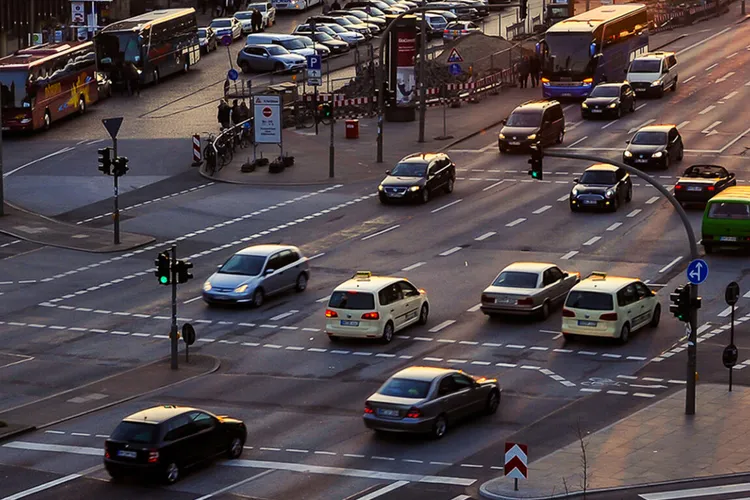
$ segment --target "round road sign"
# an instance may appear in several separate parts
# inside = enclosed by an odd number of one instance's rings
[[[232,69],[229,70],[227,74],[227,78],[232,81],[236,81],[239,77],[239,74],[237,70],[232,68]]]
[[[193,326],[189,323],[184,323],[182,330],[182,336],[184,341],[188,346],[193,344],[196,339],[196,334]]]
[[[724,350],[722,356],[722,360],[725,367],[731,369],[736,365],[738,357],[738,348],[733,344],[729,344]]]
[[[221,42],[223,46],[228,47],[232,44],[232,36],[230,35],[226,35],[221,38]]]
[[[264,117],[269,118],[272,116],[273,112],[271,108],[269,107],[264,107],[262,111],[262,113]]]
[[[739,286],[736,282],[732,282],[726,287],[725,294],[725,300],[727,304],[731,306],[737,303],[740,292]]]

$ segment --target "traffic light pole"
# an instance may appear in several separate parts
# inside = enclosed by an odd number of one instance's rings
[[[172,245],[171,250],[170,273],[172,289],[171,306],[172,312],[170,333],[171,355],[171,370],[178,370],[178,340],[177,335],[178,331],[177,320],[177,266],[176,245]]]
[[[118,177],[119,177],[116,173],[113,175],[114,179],[114,208],[113,212],[114,232],[114,244],[119,246],[120,242],[120,227],[119,206],[119,202],[118,198],[119,194]],[[117,157],[117,139],[113,137],[113,155],[116,160]]]
[[[331,110],[330,131],[329,156],[329,178],[334,178],[335,162],[335,155],[334,136],[335,114],[334,108],[332,106]]]
[[[3,163],[3,158],[2,137],[2,133],[0,130],[0,216],[4,216],[4,196]],[[0,123],[2,123],[2,92],[0,92]]]

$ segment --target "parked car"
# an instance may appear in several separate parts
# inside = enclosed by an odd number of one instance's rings
[[[287,49],[290,53],[300,55],[304,57],[317,54],[312,48],[308,48],[302,39],[303,37],[296,35],[268,33],[249,34],[246,39],[246,45],[278,45]]]
[[[312,50],[324,59],[328,58],[332,54],[332,50],[327,45],[318,42],[314,42],[309,36],[301,35],[292,35],[297,36],[300,41],[304,44],[306,48]],[[344,42],[336,42],[345,45],[348,51],[348,45]],[[324,35],[326,34],[318,33],[315,35]]]
[[[426,11],[427,14],[433,14],[438,15],[442,17],[446,20],[446,24],[455,21],[459,20],[457,15],[447,10],[438,10],[434,11]],[[442,36],[442,29],[440,32],[440,36]]]
[[[234,17],[240,22],[242,29],[242,34],[248,34],[253,33],[253,28],[252,19],[253,11],[239,11],[234,14]]]
[[[716,165],[702,165],[694,165],[687,168],[674,186],[674,196],[683,206],[689,203],[706,203],[713,197],[728,187],[736,186],[737,182],[735,174],[727,171],[724,167]]]
[[[456,166],[446,153],[416,153],[405,157],[391,170],[386,171],[386,176],[378,187],[379,197],[380,202],[384,204],[399,201],[418,201],[422,203],[427,203],[431,197],[441,189],[448,193],[453,192],[456,175]]]
[[[272,2],[257,2],[248,4],[247,9],[248,11],[257,10],[261,13],[262,17],[263,27],[270,27],[275,24],[276,14],[276,9]]]
[[[199,44],[203,52],[208,53],[214,51],[218,48],[218,41],[216,35],[214,31],[211,27],[202,27],[198,28]]]
[[[595,117],[612,117],[617,119],[621,117],[623,113],[628,112],[633,113],[636,109],[636,98],[635,93],[628,82],[621,82],[619,83],[604,83],[598,84],[581,104],[581,116],[585,119]]]
[[[630,166],[641,167],[656,167],[666,171],[673,161],[682,161],[684,154],[684,147],[681,135],[675,125],[649,125],[638,130],[631,140],[626,141],[627,147],[623,154],[623,162]]]
[[[365,12],[354,9],[348,9],[350,10],[332,11],[327,14],[330,15],[340,15],[348,19],[353,22],[358,21],[368,27],[374,34],[382,32],[386,26],[386,22],[384,18],[380,18],[366,14]]]
[[[446,25],[443,31],[443,39],[447,41],[454,40],[476,32],[481,32],[481,29],[477,25],[470,21],[455,21]]]
[[[354,24],[347,19],[340,16],[310,16],[304,23],[309,24],[312,22],[324,24],[336,24],[348,31],[353,31],[362,35],[368,40],[372,39],[372,34],[369,28],[368,28],[363,24]]]
[[[449,2],[431,2],[430,5],[434,10],[439,12],[444,10],[450,12],[456,16],[457,16],[458,20],[465,20],[469,21],[477,18],[478,14],[476,10],[461,3]]]
[[[348,30],[348,29],[336,23],[323,23],[321,24],[317,24],[316,29],[324,27],[328,28],[344,41],[348,43],[352,47],[364,42],[368,39],[365,36],[357,32]]]
[[[209,26],[213,29],[217,38],[220,39],[226,36],[231,36],[233,41],[241,37],[242,33],[242,27],[239,21],[235,17],[229,18],[220,18],[212,20]]]
[[[425,13],[420,13],[416,14],[418,26],[421,26],[421,18],[423,14],[426,18],[426,21],[428,29],[427,35],[431,38],[442,37],[446,27],[449,23],[445,16],[441,14],[427,12]]]
[[[569,200],[570,210],[574,212],[584,209],[606,209],[614,212],[623,204],[632,201],[633,184],[631,176],[625,169],[607,164],[595,164],[586,169],[580,179],[574,179],[575,184],[570,193]]]
[[[335,38],[329,34],[320,31],[316,29],[314,37],[311,31],[301,31],[295,30],[295,33],[306,36],[315,42],[318,46],[322,45],[328,48],[331,52],[331,54],[338,54],[350,51],[350,47],[348,43],[338,38]]]

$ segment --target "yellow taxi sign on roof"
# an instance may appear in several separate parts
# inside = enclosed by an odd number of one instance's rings
[[[607,273],[603,272],[595,271],[591,273],[590,277],[594,279],[598,279],[602,280],[606,279],[607,275]]]
[[[369,280],[373,274],[369,271],[357,271],[355,274],[355,279],[362,280]]]

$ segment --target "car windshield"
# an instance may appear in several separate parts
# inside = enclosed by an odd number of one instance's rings
[[[205,38],[207,35],[207,29],[205,28],[200,28],[199,27],[198,32],[199,37]]]
[[[750,205],[745,203],[725,202],[720,203],[716,202],[711,204],[708,214],[708,217],[712,219],[723,219],[746,220],[750,220]]]
[[[370,6],[368,7],[358,8],[357,10],[361,11],[362,12],[368,13],[367,9],[369,8],[369,14],[373,16],[381,17],[385,17],[387,15],[379,8],[374,6]],[[387,8],[387,5],[383,5],[384,8]]]
[[[321,42],[333,41],[334,40],[329,34],[325,33],[316,33],[315,36],[315,40]]]
[[[662,145],[666,144],[667,136],[666,132],[638,132],[634,137],[631,142],[632,144],[641,145]]]
[[[629,72],[634,73],[659,73],[661,66],[661,60],[634,60],[629,68]]]
[[[712,178],[720,178],[728,175],[723,167],[713,166],[691,166],[685,171],[684,176],[689,177]]]
[[[536,288],[538,277],[536,273],[509,271],[502,271],[492,284],[493,286],[515,288]]]
[[[27,71],[21,70],[15,70],[11,71],[0,71],[0,90],[3,108],[15,108],[30,107],[31,104],[27,96],[27,82],[29,75]]]
[[[416,380],[397,378],[392,378],[385,383],[378,391],[379,394],[387,396],[416,399],[424,399],[428,394],[431,383],[427,381]]]
[[[342,33],[347,31],[342,27],[336,24],[329,24],[331,25],[326,25],[327,27],[337,33]]]
[[[287,40],[283,40],[279,43],[288,50],[304,49],[306,46],[301,39],[291,39]]]
[[[538,127],[541,122],[541,112],[515,112],[511,114],[506,123],[507,126],[516,127]]]
[[[213,28],[224,28],[231,27],[231,21],[229,20],[215,20],[209,25]]]
[[[577,291],[573,290],[569,294],[566,301],[565,306],[571,308],[601,311],[609,311],[613,309],[613,299],[611,294],[605,293],[585,291]]]
[[[620,93],[620,87],[604,86],[598,86],[591,92],[590,97],[619,97]]]
[[[366,310],[375,308],[374,297],[372,293],[352,291],[334,291],[329,300],[328,306],[332,308],[343,309]]]
[[[255,9],[261,12],[266,12],[267,8],[266,4],[260,3],[262,4],[250,4],[248,5],[248,9]]]
[[[115,429],[110,438],[111,440],[120,441],[131,443],[148,444],[157,442],[157,433],[158,427],[154,424],[122,421]]]
[[[284,47],[275,45],[273,46],[265,47],[269,54],[274,55],[284,55],[289,54],[289,51]],[[300,47],[303,48],[305,47]]]
[[[446,29],[461,30],[465,29],[465,23],[461,22],[450,22],[446,27]]]
[[[548,69],[554,72],[585,72],[589,67],[592,61],[590,50],[592,39],[592,34],[581,34],[562,33],[558,34],[547,34],[545,38],[549,49]]]
[[[582,176],[580,180],[580,184],[591,185],[613,185],[616,183],[616,179],[615,172],[607,171],[585,171]]]
[[[252,12],[238,12],[234,14],[234,17],[239,20],[251,20],[252,18]]]
[[[341,17],[336,17],[335,19],[338,24],[342,26],[350,26],[354,23],[351,23],[348,19]]]
[[[219,270],[219,273],[248,276],[258,276],[261,272],[266,259],[266,257],[262,256],[236,254],[226,261]]]
[[[390,175],[394,176],[411,177],[425,177],[427,169],[427,164],[425,163],[406,162],[397,164],[395,168],[392,170]]]

